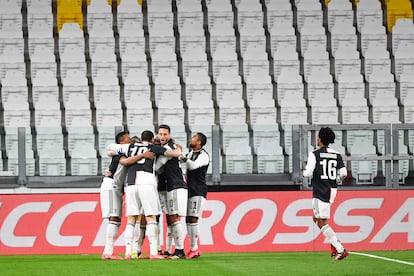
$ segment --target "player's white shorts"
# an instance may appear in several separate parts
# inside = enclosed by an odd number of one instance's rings
[[[328,202],[324,202],[319,199],[315,198],[313,198],[312,201],[312,206],[315,219],[316,218],[325,219],[329,219],[330,217],[330,203]]]
[[[160,203],[162,212],[164,213],[168,213],[167,204],[167,191],[165,190],[163,191],[158,191]]]
[[[201,218],[204,204],[206,200],[203,196],[194,196],[190,198],[189,198],[187,202],[187,216],[191,216],[194,217]]]
[[[134,216],[142,214],[146,216],[155,215],[161,215],[161,209],[157,190],[155,177],[153,174],[144,172],[138,172],[136,179],[137,184],[133,185],[129,185],[126,190],[126,216]]]
[[[115,184],[114,179],[108,177],[104,177],[100,189],[100,200],[101,206],[102,218],[117,217],[121,218],[122,214],[122,210],[123,198],[122,200],[123,192],[123,187]]]
[[[177,214],[180,216],[186,216],[187,208],[187,202],[188,190],[183,188],[178,188],[180,189],[175,189],[171,191],[167,192],[167,203],[168,215],[173,215]]]

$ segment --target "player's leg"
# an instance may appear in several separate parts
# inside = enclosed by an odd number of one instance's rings
[[[186,259],[196,258],[201,255],[200,251],[198,247],[199,231],[199,225],[198,223],[202,213],[202,208],[205,202],[205,198],[201,196],[195,196],[188,199],[187,208],[187,218],[186,216],[187,233],[189,237],[190,243],[190,250],[187,255]]]
[[[132,252],[132,257],[133,259],[137,259],[140,253],[139,243],[139,239],[141,234],[141,219],[142,215],[139,215],[135,224],[134,232],[133,233]]]
[[[170,215],[167,213],[166,212],[165,217],[167,226],[166,235],[166,240],[165,251],[161,253],[165,256],[169,256],[172,255],[172,248],[175,243],[174,242],[173,232],[173,228]]]
[[[144,214],[143,216],[142,214],[139,225],[140,229],[139,234],[137,245],[138,258],[139,256],[140,258],[142,247],[144,242],[146,230],[146,226],[147,222]]]
[[[163,191],[158,191],[159,199],[162,212],[165,213],[165,217],[167,225],[166,238],[166,243],[165,250],[163,253],[161,246],[161,234],[159,231],[158,236],[158,253],[167,256],[171,255],[173,243],[173,240],[171,232],[171,225],[168,213],[167,202],[167,191],[165,190],[161,190]],[[159,224],[160,220],[160,216],[157,216],[158,229],[161,229],[161,226]]]
[[[132,259],[132,248],[133,240],[135,225],[140,214],[141,208],[138,195],[138,189],[137,185],[129,185],[126,190],[126,216],[128,217],[128,221],[126,227],[124,236],[125,240],[125,259],[128,260]]]
[[[147,223],[146,228],[146,234],[148,238],[150,250],[150,259],[159,259],[164,258],[158,254],[158,239],[157,235],[159,231],[158,226],[156,219],[156,216],[160,214],[161,210],[156,189],[154,185],[139,185],[139,190],[140,200],[142,204],[143,211],[145,215]]]
[[[119,259],[121,258],[113,254],[115,240],[118,234],[121,222],[121,218],[122,194],[121,197],[115,188],[115,184],[113,179],[108,177],[104,177],[100,189],[100,198],[102,217],[109,220],[106,229],[105,245],[104,250],[102,255],[102,259],[107,260]]]
[[[312,202],[314,214],[314,220],[321,231],[326,238],[335,249],[337,253],[335,255],[337,260],[340,260],[346,257],[348,254],[338,239],[336,234],[327,222],[330,216],[330,202],[324,202],[318,199],[313,198]],[[332,255],[336,252],[333,252]]]
[[[175,247],[175,251],[172,257],[170,258],[174,259],[185,258],[184,247],[184,231],[181,222],[181,217],[186,217],[187,207],[187,189],[176,189],[167,193],[169,213],[171,219],[172,233],[174,239]]]

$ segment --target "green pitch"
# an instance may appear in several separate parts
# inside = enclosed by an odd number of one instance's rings
[[[183,260],[152,260],[144,259],[128,261],[100,261],[100,255],[37,255],[15,256],[0,256],[0,265],[1,275],[69,275],[73,276],[80,275],[199,275],[283,275],[291,276],[296,275],[388,275],[392,274],[407,275],[414,275],[414,251],[378,251],[374,252],[365,252],[388,260],[352,254],[342,261],[335,261],[331,259],[328,252],[257,253],[204,253],[199,259]],[[401,263],[395,261],[403,261]]]

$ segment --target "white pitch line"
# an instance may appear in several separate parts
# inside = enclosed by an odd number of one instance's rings
[[[388,258],[374,255],[364,253],[356,252],[350,252],[351,254],[360,255],[373,258],[389,261],[403,264],[410,265],[414,266],[414,263],[400,260]]]

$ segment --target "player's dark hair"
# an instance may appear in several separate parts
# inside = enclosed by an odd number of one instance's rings
[[[141,134],[141,141],[144,141],[151,142],[154,137],[154,135],[152,131],[148,130],[144,130]]]
[[[137,136],[133,136],[132,138],[131,136],[131,142],[134,143],[138,143],[142,140]]]
[[[328,145],[332,143],[334,143],[335,138],[335,134],[333,130],[331,128],[327,127],[322,127],[320,130],[318,135],[322,143],[327,146]]]
[[[165,124],[160,124],[162,125],[159,125],[158,129],[167,129],[169,133],[171,133],[170,126]]]
[[[115,142],[118,144],[120,144],[121,141],[125,135],[129,134],[129,132],[127,131],[122,131],[118,133],[117,133],[115,137]]]
[[[195,133],[197,134],[198,138],[201,143],[201,147],[202,147],[206,144],[207,140],[207,138],[203,133],[199,132]]]

